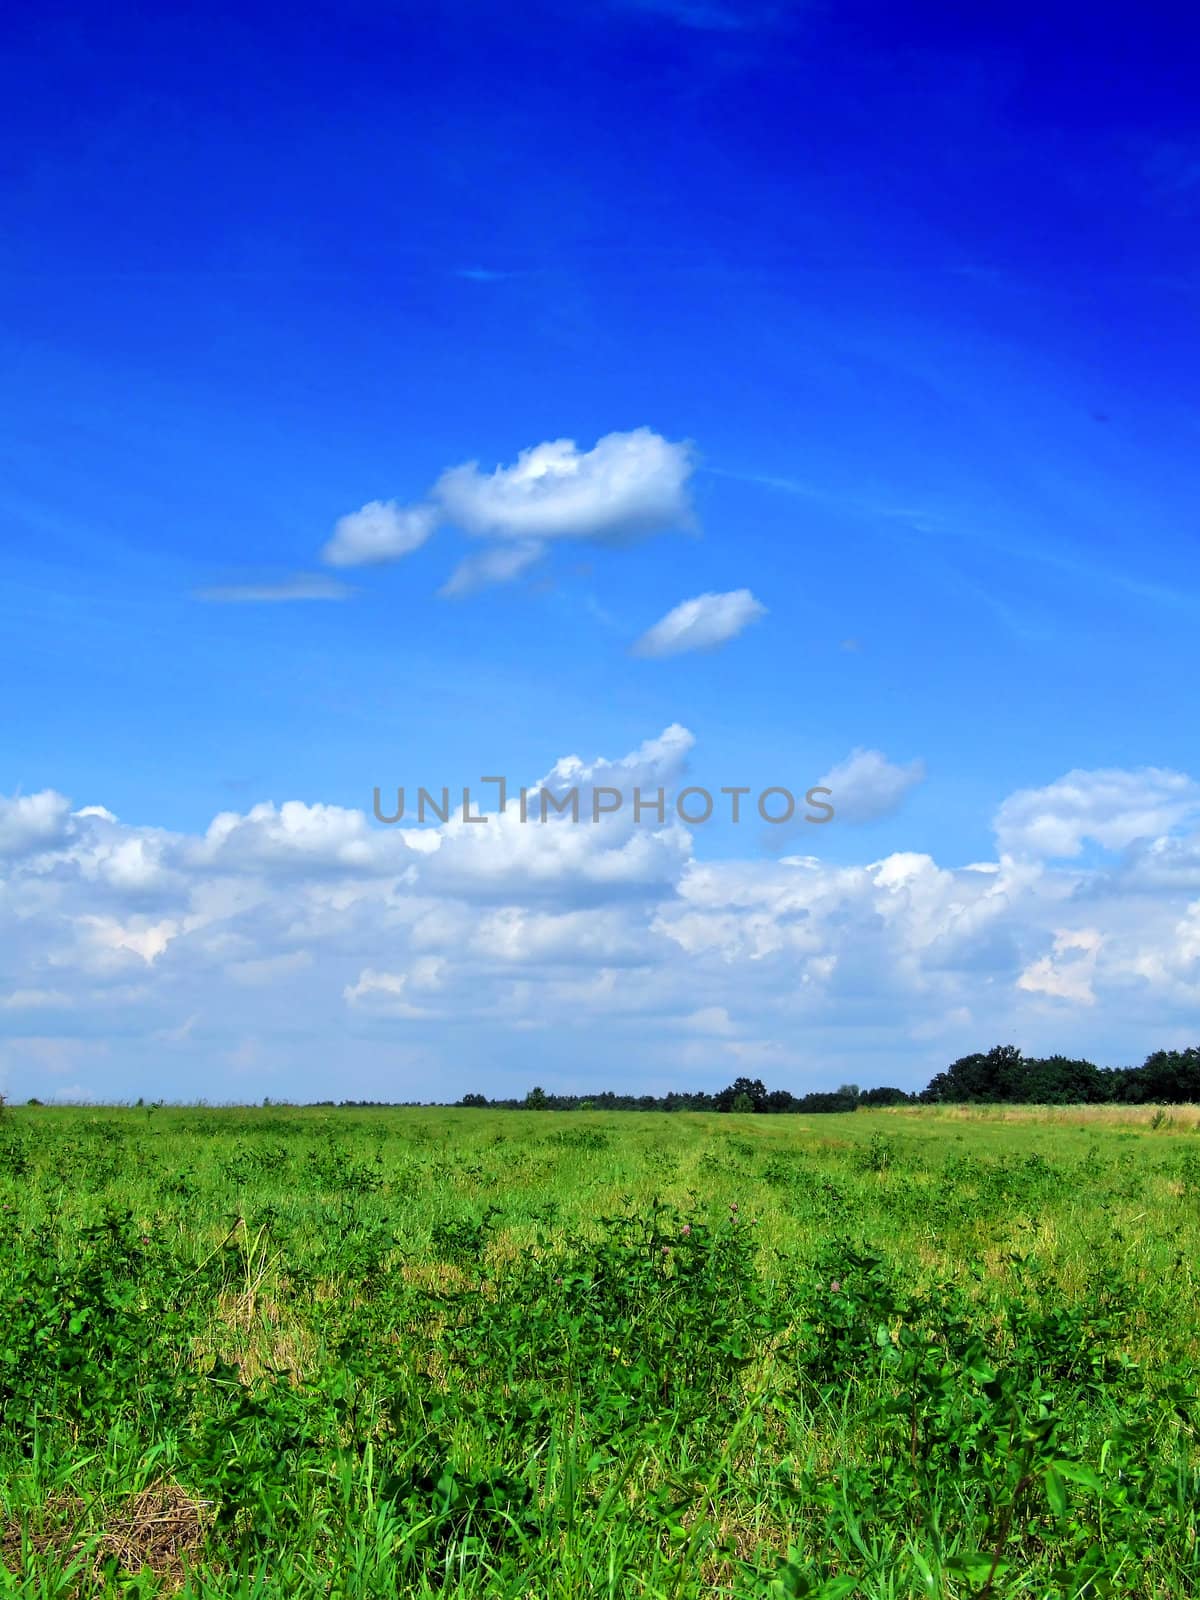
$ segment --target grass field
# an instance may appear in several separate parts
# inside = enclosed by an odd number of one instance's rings
[[[906,1109],[819,1117],[425,1111],[16,1109],[0,1125],[0,1575],[9,1594],[530,1597],[851,1596],[1190,1596],[1200,1592],[1197,1262],[1200,1258],[1200,1112],[1187,1108],[1029,1113]]]

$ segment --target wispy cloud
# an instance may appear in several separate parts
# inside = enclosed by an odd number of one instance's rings
[[[691,651],[713,649],[736,637],[751,623],[766,614],[766,609],[747,588],[725,593],[706,593],[680,603],[642,635],[633,646],[633,654],[645,657],[667,657]]]
[[[1194,615],[1200,608],[1195,592],[1180,585],[1168,585],[1096,561],[1090,553],[1062,539],[1055,545],[1044,540],[1024,539],[1010,535],[978,534],[974,528],[920,506],[889,505],[851,494],[844,494],[786,477],[705,466],[701,470],[707,474],[749,484],[873,518],[906,535],[916,535],[927,541],[937,538],[949,544],[980,543],[995,554],[1053,569],[1067,577],[1082,579],[1099,586],[1114,587],[1148,603]],[[992,607],[1003,622],[1024,635],[1037,637],[998,598],[975,587],[979,598]],[[957,582],[969,583],[964,574],[955,572]]]
[[[771,26],[796,7],[783,4],[757,4],[753,3],[723,4],[716,0],[616,0],[619,9],[650,13],[681,26],[703,31],[732,32],[748,31]]]
[[[820,778],[818,784],[832,792],[838,820],[863,824],[887,816],[897,811],[910,790],[925,780],[926,770],[923,761],[917,759],[905,765],[894,764],[879,750],[857,748]]]
[[[505,281],[515,276],[514,272],[477,266],[455,268],[454,275],[462,279],[478,283],[492,283]]]
[[[493,546],[463,559],[438,593],[444,598],[463,598],[487,587],[512,581],[529,569],[541,557],[544,547],[538,542],[529,542]]]
[[[195,591],[195,598],[205,602],[225,604],[258,603],[283,603],[299,601],[341,601],[349,598],[356,592],[352,586],[323,575],[299,573],[273,582],[248,583],[214,586]]]

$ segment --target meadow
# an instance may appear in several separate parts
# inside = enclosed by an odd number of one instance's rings
[[[0,1592],[18,1595],[448,1597],[554,1600],[713,1597],[1183,1597],[1200,1593],[1197,1262],[1200,1258],[1200,1113],[1194,1108],[907,1108],[812,1116],[434,1110],[19,1108],[0,1123]]]

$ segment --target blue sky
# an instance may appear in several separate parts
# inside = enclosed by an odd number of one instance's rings
[[[24,8],[3,68],[5,183],[0,636],[7,704],[0,754],[0,1076],[14,1094],[417,1097],[546,1086],[721,1084],[747,1065],[774,1083],[922,1081],[955,1053],[1005,1039],[1117,1061],[1196,1036],[1200,1000],[1195,685],[1200,148],[1195,31],[1153,13],[1119,24],[1071,15],[665,1],[594,8],[170,8],[166,13]],[[372,786],[537,780],[563,758],[616,763],[651,742],[638,767],[672,783],[808,786],[838,774],[835,824],[786,833],[746,825],[497,839],[494,860],[449,834],[432,850],[370,820]],[[518,512],[521,454],[565,439],[578,493],[542,503],[536,538]],[[339,522],[378,502],[395,559],[369,563]],[[663,650],[696,599],[706,648]],[[452,578],[481,558],[504,582]]]

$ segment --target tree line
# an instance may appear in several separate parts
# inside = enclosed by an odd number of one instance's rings
[[[907,1104],[1167,1104],[1200,1103],[1200,1047],[1152,1052],[1140,1066],[1104,1068],[1086,1060],[1063,1056],[1027,1057],[1015,1046],[1004,1045],[959,1058],[916,1093],[887,1085],[863,1090],[854,1084],[798,1095],[782,1089],[768,1090],[762,1080],[740,1077],[719,1092],[672,1092],[662,1096],[604,1092],[580,1095],[558,1095],[535,1086],[522,1098],[489,1099],[481,1094],[464,1094],[458,1106],[532,1110],[580,1110],[701,1111],[771,1113],[842,1113],[862,1108]]]

